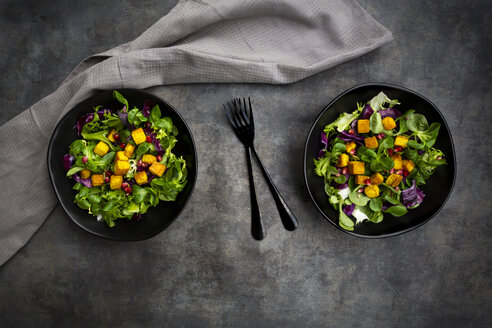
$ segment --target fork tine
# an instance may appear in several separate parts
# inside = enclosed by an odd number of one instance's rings
[[[233,114],[238,122],[238,126],[241,127],[243,127],[248,124],[247,122],[241,114],[241,102],[239,98],[233,100],[235,110],[234,110]]]
[[[247,125],[251,124],[250,118],[248,116],[246,106],[245,98],[243,98],[243,105],[241,107],[241,112],[240,112],[242,117],[245,121]],[[241,102],[241,100],[238,101]]]
[[[225,111],[230,122],[234,129],[237,129],[237,127],[231,116],[231,115],[225,105],[224,103],[223,107]]]
[[[236,112],[236,108],[237,106],[235,100],[232,100],[234,101],[228,103],[229,108],[231,116],[235,123],[236,127],[238,129],[243,126],[242,122],[241,121],[237,116]]]
[[[249,107],[249,111],[250,123],[254,129],[254,120],[253,115],[251,102],[250,97],[248,97]]]

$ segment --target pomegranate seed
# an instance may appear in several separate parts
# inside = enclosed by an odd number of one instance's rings
[[[123,143],[121,143],[119,144],[120,148],[125,148],[125,144]]]
[[[143,163],[142,162],[141,167],[146,168],[148,167],[148,164],[147,163]]]
[[[399,169],[401,170],[396,171],[396,174],[401,175],[402,175],[403,171],[404,170]]]
[[[343,168],[341,172],[343,175],[347,174],[347,168]]]
[[[160,155],[157,156],[157,160],[159,163],[162,159],[162,156]]]
[[[356,132],[352,129],[351,129],[347,132],[351,135],[354,135],[355,133]]]
[[[390,171],[390,174],[392,174],[396,171],[395,170],[393,167]]]
[[[104,180],[107,184],[110,180],[110,178],[106,176],[104,179]]]
[[[124,190],[127,194],[131,193],[131,189],[128,185]]]
[[[441,160],[442,158],[442,156],[438,156],[437,155],[436,160]]]
[[[389,150],[388,148],[388,154],[391,155],[392,155],[394,150],[390,148]]]
[[[363,182],[367,185],[370,185],[371,184],[370,179],[367,179]]]
[[[398,185],[396,188],[395,186],[395,190],[398,191],[399,189]]]
[[[113,136],[115,140],[119,140],[119,138],[120,138],[118,133],[115,133]]]
[[[123,190],[124,189],[128,187],[128,183],[127,182],[123,182],[121,186],[122,186]]]
[[[152,140],[151,136],[147,136],[146,138],[146,142],[151,143],[152,141]]]
[[[403,176],[406,177],[409,175],[409,172],[406,170],[403,171]]]
[[[383,139],[381,138],[383,137],[379,134],[375,137],[379,140]]]
[[[382,138],[386,137],[386,134],[385,133],[381,133],[379,134],[381,137]]]
[[[353,149],[349,152],[350,154],[350,155],[354,156],[356,152],[355,149]]]
[[[112,175],[111,171],[107,171],[105,172],[106,176],[111,176]]]
[[[396,152],[401,152],[402,151],[402,147],[400,146],[396,146],[395,149]]]
[[[151,123],[150,122],[146,122],[146,127],[149,128],[151,127]]]
[[[408,120],[410,117],[411,116],[405,116],[405,120]]]
[[[87,164],[88,158],[87,156],[83,156],[82,161],[85,165],[86,162]]]
[[[340,173],[338,173],[334,176],[337,177],[341,176],[340,175]]]
[[[142,166],[143,163],[142,160],[140,160],[137,162],[137,166]]]
[[[364,190],[365,189],[360,189],[359,188],[358,193],[362,193]]]

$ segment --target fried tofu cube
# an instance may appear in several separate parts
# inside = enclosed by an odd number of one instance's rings
[[[85,169],[81,171],[80,176],[82,179],[86,179],[90,177],[91,175],[91,171],[87,169]]]
[[[392,117],[386,116],[388,117],[383,118],[382,121],[383,126],[385,130],[391,130],[395,128],[396,127],[396,123]]]
[[[109,147],[105,142],[101,141],[96,145],[96,146],[94,149],[94,153],[102,157],[107,154],[108,150],[109,152]]]
[[[386,180],[386,184],[392,187],[394,187],[398,186],[403,178],[403,176],[396,174],[391,174]]]
[[[149,171],[153,174],[159,177],[161,177],[165,170],[166,170],[166,166],[158,162],[154,162],[149,168]]]
[[[364,162],[356,161],[351,161],[349,162],[348,163],[348,169],[349,173],[355,175],[360,174],[364,174],[365,172],[365,166]]]
[[[118,160],[120,161],[115,161],[113,170],[115,175],[123,175],[127,173],[130,168],[130,165],[128,161],[124,161]]]
[[[403,163],[403,169],[404,169],[409,172],[412,172],[415,167],[415,165],[412,160],[403,160],[402,165]]]
[[[368,178],[369,180],[369,176],[362,175],[358,175],[355,177],[355,181],[357,185],[361,185],[366,183],[365,182]]]
[[[102,186],[104,183],[104,176],[101,174],[95,174],[91,176],[91,180],[92,184],[93,187]]]
[[[340,167],[346,167],[349,161],[349,156],[346,154],[340,154],[338,158],[338,161],[337,166]]]
[[[355,142],[348,142],[346,145],[346,150],[348,153],[353,150],[356,149],[356,145]]]
[[[137,183],[140,185],[148,183],[147,173],[144,171],[142,171],[135,174],[134,177]]]
[[[369,119],[359,119],[357,122],[357,127],[358,133],[368,133],[370,130],[370,123]]]
[[[367,197],[371,198],[375,198],[379,196],[379,187],[376,185],[370,185],[364,188],[364,193],[365,193]]]
[[[131,133],[133,139],[136,145],[138,145],[146,141],[146,136],[142,128],[140,128],[133,130]]]
[[[125,146],[124,152],[125,154],[128,158],[131,158],[135,149],[135,146],[129,143]]]
[[[112,141],[110,142],[114,142],[116,141],[114,137],[114,135],[116,132],[115,128],[114,130],[113,128],[108,134],[107,136],[108,140]]]
[[[114,190],[119,189],[121,188],[123,181],[123,177],[120,175],[111,175],[110,178],[110,189]]]
[[[384,177],[379,173],[373,173],[370,178],[371,184],[376,185],[378,185],[384,182]]]
[[[128,157],[126,156],[124,151],[119,151],[116,153],[115,160],[116,161],[128,161]]]
[[[156,162],[157,160],[155,156],[150,154],[144,154],[142,157],[142,162],[149,164],[152,164]]]
[[[407,147],[408,139],[409,138],[400,135],[396,137],[394,143],[395,146],[401,146],[403,148]]]
[[[392,159],[394,163],[394,167],[392,167],[396,170],[398,170],[402,169],[402,162],[401,155],[399,154],[393,154],[392,156],[391,154],[391,159]]]
[[[376,137],[374,136],[363,139],[367,148],[371,149],[371,148],[373,149],[378,147],[378,142]]]

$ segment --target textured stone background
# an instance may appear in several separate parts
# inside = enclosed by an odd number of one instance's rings
[[[150,89],[177,107],[190,124],[198,145],[199,177],[191,202],[179,219],[168,230],[149,240],[131,244],[112,242],[97,238],[76,227],[58,206],[28,244],[0,269],[0,327],[108,326],[231,327],[328,327],[492,327],[491,245],[491,201],[490,148],[492,53],[492,7],[490,1],[423,1],[361,0],[361,5],[394,33],[394,41],[367,55],[297,83],[285,86],[259,85],[178,85]],[[458,172],[456,186],[445,208],[431,222],[405,235],[383,240],[363,240],[341,233],[323,219],[311,203],[303,182],[301,161],[304,142],[312,121],[332,98],[349,87],[371,80],[398,83],[426,95],[443,111],[452,131],[457,152]],[[176,1],[118,1],[88,0],[18,1],[0,0],[0,125],[54,90],[76,64],[85,57],[131,40],[172,8]],[[276,184],[299,219],[299,229],[291,234],[283,229],[271,197],[258,174],[259,200],[269,236],[262,242],[254,241],[249,235],[250,220],[248,184],[244,150],[228,126],[219,104],[235,96],[252,95],[257,109],[257,148]]]

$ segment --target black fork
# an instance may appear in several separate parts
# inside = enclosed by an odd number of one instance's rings
[[[280,194],[268,173],[264,167],[254,147],[254,120],[250,98],[248,97],[248,107],[245,98],[241,99],[238,98],[227,104],[229,108],[229,111],[224,104],[225,111],[234,130],[241,141],[247,149],[248,159],[248,166],[250,174],[250,184],[254,193],[254,184],[252,174],[250,155],[251,151],[252,151],[258,161],[261,170],[266,180],[275,202],[282,222],[285,229],[292,231],[296,229],[298,224],[297,219]],[[251,195],[252,199],[253,201],[253,195]],[[256,194],[254,194],[256,200]]]

